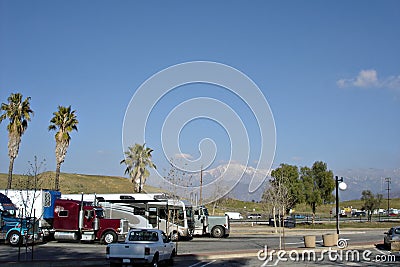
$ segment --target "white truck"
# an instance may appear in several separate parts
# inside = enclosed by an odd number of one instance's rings
[[[204,206],[193,206],[195,226],[195,229],[193,235],[198,235],[202,236],[205,235],[209,235],[212,237],[217,238],[228,237],[230,233],[230,224],[228,215],[222,216],[210,216],[206,207]]]
[[[176,246],[166,234],[162,230],[154,229],[131,229],[126,238],[125,242],[119,243],[109,244],[106,249],[106,257],[110,263],[110,267],[126,265],[145,264],[150,264],[153,266],[158,266],[158,263],[162,261],[166,262],[170,265],[173,265],[173,260],[176,255]]]
[[[242,219],[243,219],[243,216],[238,212],[225,212],[225,215],[229,217],[229,219],[237,220]]]

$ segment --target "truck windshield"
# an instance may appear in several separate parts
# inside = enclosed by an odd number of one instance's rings
[[[186,207],[186,216],[188,220],[191,220],[193,216],[193,211],[191,207],[190,208]]]
[[[205,216],[209,216],[208,210],[209,209],[205,208],[204,207],[203,212]]]
[[[95,211],[97,219],[98,218],[104,218],[104,210],[102,209],[96,208]]]

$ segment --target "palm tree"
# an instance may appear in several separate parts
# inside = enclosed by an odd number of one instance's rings
[[[145,182],[147,178],[150,174],[146,167],[148,167],[156,169],[156,166],[151,160],[153,149],[146,147],[145,144],[141,145],[136,143],[134,147],[128,147],[128,151],[125,152],[125,159],[120,162],[120,164],[126,164],[127,167],[124,174],[129,174],[132,182],[134,186],[134,191],[140,193]]]
[[[12,93],[8,98],[8,103],[1,103],[1,109],[2,113],[0,117],[0,123],[7,118],[9,119],[9,123],[7,127],[9,140],[8,143],[8,154],[10,159],[8,176],[8,180],[7,189],[11,189],[12,183],[12,177],[14,161],[18,154],[22,136],[27,129],[28,123],[31,119],[31,113],[33,116],[33,112],[30,107],[30,97],[28,97],[22,101],[23,96],[19,93]]]
[[[78,131],[77,127],[78,121],[76,117],[75,110],[71,111],[71,106],[67,107],[62,106],[58,106],[58,111],[54,112],[53,117],[50,121],[51,124],[49,125],[48,130],[58,130],[56,134],[55,133],[56,147],[55,151],[56,157],[56,167],[55,186],[55,190],[59,190],[59,181],[60,169],[61,165],[64,161],[71,138],[69,134],[73,130]]]

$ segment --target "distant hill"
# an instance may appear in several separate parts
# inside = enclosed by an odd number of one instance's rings
[[[60,191],[65,194],[78,193],[84,192],[85,193],[133,193],[133,187],[131,182],[127,178],[121,177],[108,176],[94,175],[78,174],[60,173]],[[34,181],[34,177],[29,177],[26,175],[13,174],[13,189],[24,189],[33,187]],[[54,182],[55,172],[46,172],[39,175],[37,180],[38,188],[47,189],[54,189]],[[0,174],[0,188],[5,189],[7,185],[7,174]],[[158,188],[146,185],[144,187],[144,191],[149,192],[161,192],[162,190]]]

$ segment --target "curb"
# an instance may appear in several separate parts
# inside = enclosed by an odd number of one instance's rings
[[[49,260],[39,260],[27,261],[1,262],[0,260],[0,264],[1,266],[26,267],[26,266],[33,267],[39,267],[46,266],[51,267],[78,266],[109,266],[109,262],[105,259],[89,258],[87,259],[79,259],[81,260],[76,259],[54,260],[53,261]]]
[[[219,259],[232,258],[253,257],[257,257],[257,253],[261,250],[244,250],[240,251],[234,251],[230,252],[224,251],[209,253],[196,253],[178,254],[176,258],[183,259],[187,259],[195,257],[197,259]],[[313,248],[297,247],[289,248],[283,249],[281,251],[302,251],[313,250],[316,252],[320,252],[324,250],[328,250],[330,248],[334,250],[342,250],[336,247],[319,247]],[[347,247],[344,250],[371,249],[375,248],[375,243],[360,243]],[[273,251],[276,252],[275,253],[281,250],[277,249]],[[272,249],[268,254],[268,255],[272,255],[271,254]]]

